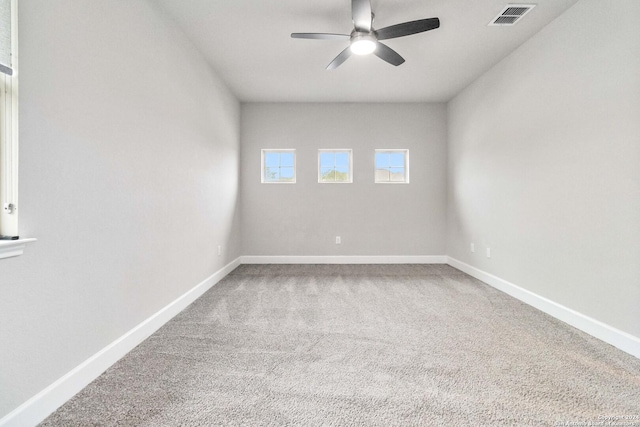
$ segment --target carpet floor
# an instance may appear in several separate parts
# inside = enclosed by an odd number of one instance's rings
[[[447,265],[242,265],[145,341],[44,421],[41,426],[264,426],[268,425],[341,426],[507,426],[614,425],[640,426],[640,360],[550,317]]]

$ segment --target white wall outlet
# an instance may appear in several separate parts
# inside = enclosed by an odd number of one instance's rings
[[[486,256],[487,258],[491,258],[491,250],[488,246],[486,249]]]
[[[335,243],[337,244],[341,244],[341,238],[340,236],[336,236],[335,239]]]
[[[217,248],[218,256],[220,256],[222,255],[222,246],[218,245],[218,250]]]
[[[475,247],[474,243],[470,243],[470,250],[472,253],[475,252]]]

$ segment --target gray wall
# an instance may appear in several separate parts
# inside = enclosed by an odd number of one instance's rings
[[[242,201],[243,255],[445,255],[446,194],[446,107],[442,104],[242,104]],[[375,148],[408,148],[410,152],[410,185],[373,184],[374,152]],[[297,184],[260,184],[260,154],[262,148],[295,148],[297,152]],[[319,184],[317,177],[317,150],[323,148],[353,148],[354,183],[350,184]],[[342,236],[342,245],[335,245],[336,235]]]
[[[0,418],[241,254],[238,221],[239,104],[182,34],[150,2],[139,0],[116,1],[90,0],[20,0],[20,235],[39,238],[19,257],[0,261]],[[217,244],[225,247],[223,256],[217,257]]]
[[[448,106],[449,151],[448,184],[448,255],[636,336],[640,336],[640,34],[637,26],[640,4],[637,0],[582,0],[457,96]],[[485,246],[491,246],[492,258],[486,259]],[[470,253],[469,242],[476,242],[476,253]]]
[[[148,1],[21,0],[20,146],[21,235],[40,239],[20,257],[0,260],[0,418],[242,253],[252,255],[448,255],[640,337],[640,167],[640,55],[640,36],[633,19],[640,14],[640,3],[633,0],[582,0],[450,102],[448,106],[415,104],[247,104],[242,107],[242,164],[239,160],[240,105],[182,34]],[[260,185],[260,148],[297,148],[299,182],[295,185]],[[410,148],[411,185],[373,185],[373,152],[374,148]],[[354,148],[354,184],[325,186],[317,183],[317,148]],[[238,170],[242,169],[243,215],[238,214]],[[484,247],[492,248],[492,259],[484,258]],[[342,235],[343,245],[334,245],[334,236]],[[469,253],[469,242],[476,243],[476,254]],[[223,245],[223,256],[216,256],[217,245]]]

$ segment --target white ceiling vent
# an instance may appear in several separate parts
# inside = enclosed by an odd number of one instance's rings
[[[514,25],[532,9],[536,6],[532,4],[509,4],[487,25],[492,26],[509,26]]]

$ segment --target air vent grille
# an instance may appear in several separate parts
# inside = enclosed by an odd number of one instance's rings
[[[531,9],[528,7],[509,7],[500,15],[511,16],[521,16],[525,13]]]
[[[508,4],[489,24],[489,26],[510,26],[515,24],[531,10],[536,5],[530,4]]]
[[[519,18],[520,17],[512,16],[498,16],[493,23],[494,24],[507,25],[511,25],[515,23]]]

